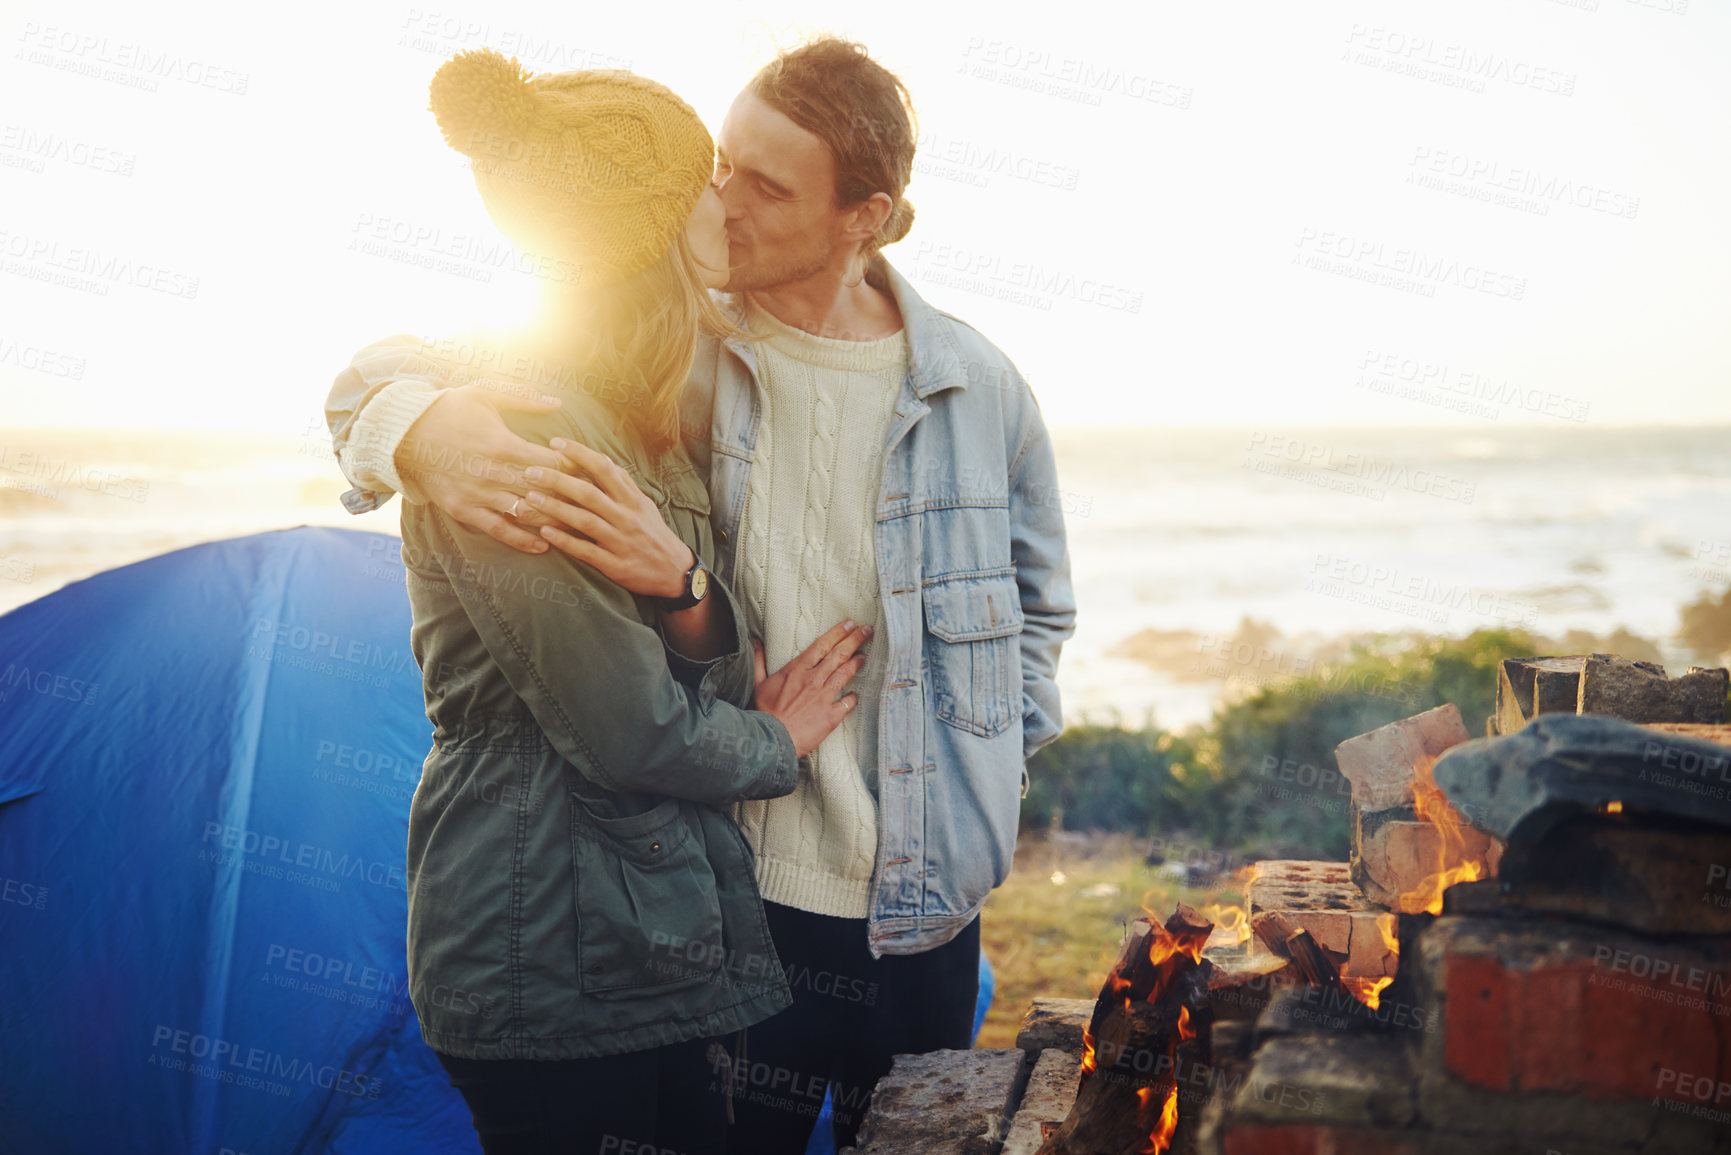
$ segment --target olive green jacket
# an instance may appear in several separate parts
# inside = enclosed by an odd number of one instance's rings
[[[733,624],[731,651],[711,662],[692,662],[666,646],[651,599],[638,598],[558,550],[529,556],[455,522],[431,505],[404,503],[401,529],[413,616],[412,645],[421,668],[434,741],[409,813],[408,980],[423,1037],[437,1051],[463,1057],[554,1060],[601,1056],[738,1031],[790,1005],[791,995],[768,933],[750,850],[728,813],[732,802],[785,795],[797,785],[798,761],[786,728],[770,715],[747,710],[753,691],[752,655],[742,616],[724,582],[709,586]],[[509,425],[533,441],[568,437],[610,454],[655,501],[672,528],[706,560],[714,557],[707,488],[680,447],[652,463],[632,435],[616,430],[613,408],[575,389],[562,389],[563,410],[548,416],[509,414]]]

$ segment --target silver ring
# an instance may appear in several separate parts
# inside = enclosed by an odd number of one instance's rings
[[[518,516],[518,506],[521,500],[521,496],[515,498],[509,512],[510,516],[515,520]]]

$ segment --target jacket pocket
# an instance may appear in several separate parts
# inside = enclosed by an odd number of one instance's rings
[[[717,882],[701,841],[693,837],[678,799],[667,799],[645,813],[623,818],[601,818],[574,796],[571,801],[580,992],[618,997],[658,994],[710,980],[722,965],[725,953]]]
[[[953,575],[926,587],[922,593],[927,633],[926,656],[935,714],[942,722],[982,737],[997,737],[1020,716],[1020,667],[1019,638],[1024,620],[1013,572],[993,572]]]

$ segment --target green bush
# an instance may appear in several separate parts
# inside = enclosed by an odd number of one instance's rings
[[[1074,830],[1147,831],[1168,820],[1182,802],[1182,777],[1191,754],[1187,741],[1151,727],[1135,730],[1099,725],[1074,726],[1028,761],[1029,791],[1023,803],[1022,820],[1025,827],[1049,827],[1055,814],[1061,817],[1061,826]]]
[[[1498,661],[1534,653],[1534,640],[1522,631],[1481,630],[1461,639],[1381,634],[1356,643],[1343,662],[1266,686],[1245,700],[1223,708],[1203,728],[1180,737],[1151,726],[1136,730],[1096,725],[1075,726],[1029,761],[1030,788],[1022,814],[1024,828],[1047,826],[1058,809],[1065,828],[1174,836],[1256,857],[1296,856],[1342,859],[1348,854],[1348,790],[1332,755],[1339,741],[1449,701],[1459,708],[1470,735],[1479,736],[1493,707]]]

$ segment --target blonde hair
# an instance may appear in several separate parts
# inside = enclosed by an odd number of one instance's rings
[[[700,264],[683,230],[672,245],[651,265],[623,281],[593,291],[587,304],[592,338],[588,367],[604,380],[624,387],[606,392],[623,406],[625,419],[653,455],[673,449],[679,438],[679,399],[692,366],[700,334],[720,338],[745,336],[714,301],[703,281]]]

